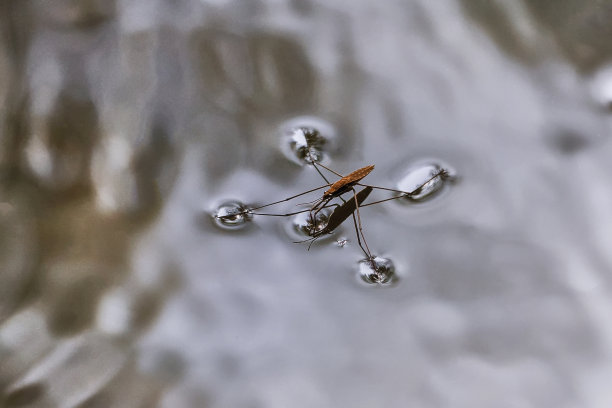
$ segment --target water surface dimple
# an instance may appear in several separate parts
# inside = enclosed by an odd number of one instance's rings
[[[390,286],[396,284],[398,280],[394,263],[391,259],[383,257],[375,256],[372,260],[366,259],[362,259],[358,264],[358,275],[361,280],[362,281],[368,284],[382,286]]]
[[[455,170],[446,165],[443,165],[436,162],[422,162],[410,167],[404,171],[397,184],[398,189],[412,194],[405,196],[405,200],[411,202],[422,202],[430,199],[434,197],[442,191],[448,183],[456,178],[456,174]]]
[[[287,121],[280,126],[281,148],[284,155],[290,160],[298,164],[302,165],[311,163],[312,161],[319,162],[325,159],[327,155],[335,149],[337,144],[337,133],[332,125],[318,118],[317,117],[298,117]]]
[[[215,225],[221,229],[232,230],[241,229],[245,227],[252,218],[252,215],[244,204],[236,200],[229,200],[223,202],[215,208],[212,214],[212,218]]]
[[[309,238],[322,231],[327,225],[331,212],[328,208],[324,208],[314,213],[306,211],[293,215],[287,226],[286,230],[292,239],[297,239],[301,240]],[[322,234],[320,237],[324,239],[332,236],[329,234]]]

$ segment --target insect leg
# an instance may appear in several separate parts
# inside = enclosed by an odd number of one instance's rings
[[[344,176],[338,173],[326,166],[320,163],[317,163],[313,162],[312,164],[322,177],[327,181],[327,180],[323,174],[322,174],[318,168],[318,166],[320,166],[325,169],[337,176],[341,178]]]
[[[309,212],[312,210],[310,209],[306,209],[302,210],[288,213],[277,214],[271,213],[266,213],[250,212],[250,214],[257,215],[266,216],[270,216],[285,217],[300,214],[305,212]],[[340,205],[338,204],[330,204],[332,205],[327,205],[322,208],[328,208]]]
[[[355,213],[352,214],[354,224],[356,229],[356,233],[359,245],[366,255],[368,260],[372,261],[373,257],[368,246],[363,230],[360,216],[359,207],[360,207],[358,199],[357,194],[354,188],[352,188],[353,193],[355,202],[355,212],[357,213],[357,217],[355,217]],[[363,240],[364,248],[359,237],[360,235]]]
[[[362,205],[360,207],[364,207],[388,201],[394,200],[405,197],[410,197],[420,192],[423,187],[435,179],[439,177],[444,178],[449,176],[446,170],[443,169],[433,175],[427,180],[421,184],[412,191],[408,192],[400,190],[376,186],[370,186],[365,184],[359,183],[355,183],[358,185],[371,187],[375,189],[383,190],[398,193],[400,194],[398,196],[392,197],[385,199],[376,201]]]
[[[335,175],[341,178],[343,177],[342,175],[336,172],[331,169],[320,163],[317,163],[311,155],[309,151],[308,153],[311,163],[315,168],[315,169],[328,184],[329,182],[319,169],[318,166],[320,166],[325,169],[329,171]]]
[[[263,205],[251,208],[249,209],[252,210],[256,210],[270,206],[284,202],[289,201],[293,199],[301,196],[318,190],[326,187],[330,185],[328,184],[326,185],[320,186],[292,196],[288,197],[284,199]]]
[[[269,203],[259,206],[246,209],[237,213],[231,214],[224,216],[217,216],[218,219],[224,219],[241,215],[251,214],[255,215],[276,216],[287,216],[296,214],[301,212],[282,214],[258,213],[254,212],[254,211],[274,205],[289,201],[300,196],[316,191],[329,186],[329,184],[320,186],[284,199]],[[310,211],[310,209],[303,211]]]

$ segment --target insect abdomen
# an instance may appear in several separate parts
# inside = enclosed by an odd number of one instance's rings
[[[331,185],[329,189],[324,192],[324,196],[328,197],[334,194],[338,191],[345,187],[350,186],[358,182],[370,173],[374,169],[375,165],[370,165],[354,171],[347,175],[343,177]]]

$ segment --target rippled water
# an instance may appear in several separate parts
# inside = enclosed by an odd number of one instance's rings
[[[0,1],[0,406],[13,407],[445,407],[610,407],[612,369],[611,294],[612,123],[611,6],[592,0],[492,2],[456,0],[323,1],[81,1],[55,0],[48,2]],[[240,212],[323,186],[311,193],[264,208],[280,215],[309,208],[298,204],[318,199],[327,184],[308,160],[309,155],[343,176],[370,164],[376,168],[361,182],[390,189],[410,190],[444,167],[449,177],[435,177],[413,196],[362,207],[358,213],[376,268],[364,258],[351,216],[330,235],[308,244],[308,217],[267,217]],[[375,189],[366,202],[390,199],[395,192]],[[323,169],[331,183],[339,177]]]

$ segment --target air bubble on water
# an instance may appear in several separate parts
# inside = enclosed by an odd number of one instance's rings
[[[215,225],[223,229],[230,230],[234,230],[244,228],[252,218],[252,215],[246,206],[241,202],[234,200],[230,200],[222,203],[216,207],[212,214],[212,218]]]
[[[337,136],[333,126],[326,122],[314,117],[298,117],[281,124],[281,149],[286,157],[290,160],[301,165],[323,161],[327,154],[335,148]]]
[[[327,226],[331,212],[328,208],[324,208],[312,214],[308,211],[303,212],[292,216],[289,225],[289,232],[291,237],[295,239],[306,239],[322,231]],[[324,239],[331,236],[330,234],[322,234],[319,239]]]
[[[341,248],[343,248],[348,244],[349,240],[346,238],[341,238],[336,241],[336,245]]]
[[[358,275],[361,280],[367,284],[383,286],[389,286],[397,283],[398,279],[395,269],[395,265],[391,259],[383,257],[376,256],[371,259],[362,259],[358,264]]]
[[[452,181],[456,178],[456,174],[454,170],[447,166],[436,163],[422,163],[412,167],[405,171],[397,184],[397,188],[400,190],[413,193],[404,199],[414,202],[421,202],[432,198],[438,193],[447,185],[448,181]]]

